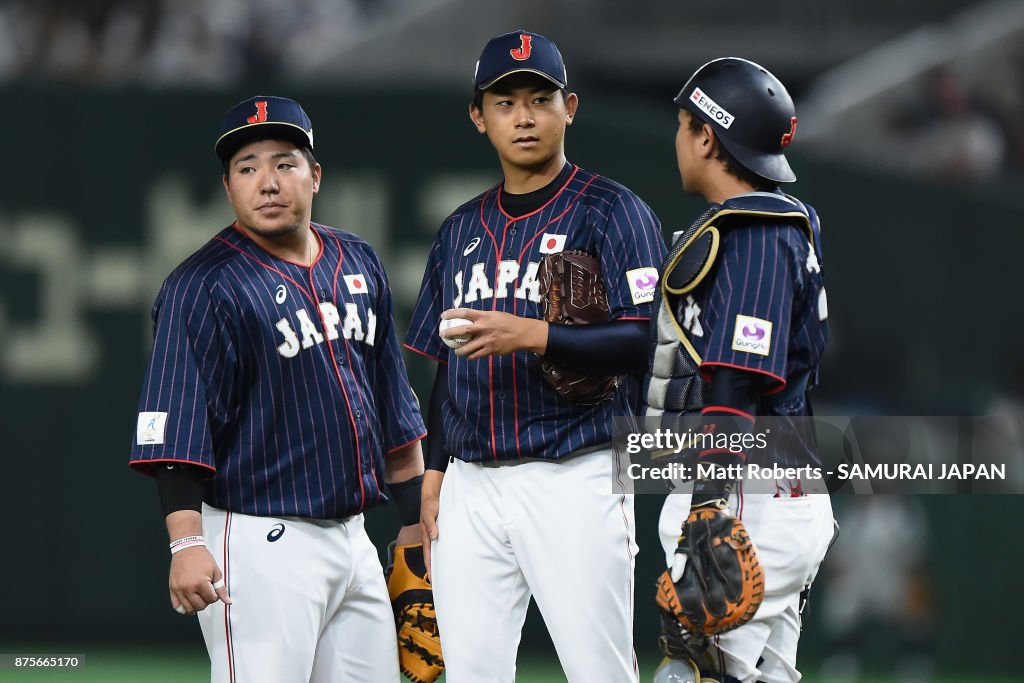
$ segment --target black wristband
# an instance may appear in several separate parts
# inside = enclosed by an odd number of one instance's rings
[[[180,510],[192,510],[201,512],[206,480],[208,476],[206,470],[199,466],[182,463],[174,463],[168,464],[158,463],[156,469],[158,491],[163,511],[165,516]]]
[[[713,480],[702,479],[695,481],[691,501],[691,509],[711,504],[724,507],[736,487],[736,480]]]
[[[402,525],[406,526],[418,524],[420,519],[421,493],[423,475],[419,475],[403,482],[388,484],[388,488],[397,507]]]

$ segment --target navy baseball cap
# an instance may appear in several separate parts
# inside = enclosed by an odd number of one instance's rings
[[[215,153],[223,161],[230,159],[239,148],[255,140],[262,139],[281,139],[293,142],[299,147],[313,149],[313,130],[309,117],[296,101],[285,98],[270,96],[257,96],[239,103],[226,112],[221,120],[220,133],[215,145]]]
[[[547,38],[535,33],[520,30],[504,34],[491,39],[485,46],[477,63],[474,79],[475,89],[486,90],[492,86],[499,80],[513,73],[525,72],[538,74],[555,84],[559,88],[565,88],[567,84],[566,69],[561,55],[554,43]]]

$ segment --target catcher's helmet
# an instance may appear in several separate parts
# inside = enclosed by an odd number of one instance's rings
[[[785,87],[776,77],[758,64],[741,58],[727,57],[711,61],[703,65],[691,76],[675,99],[675,103],[710,124],[722,145],[740,164],[755,174],[775,182],[793,182],[796,178],[783,153],[794,136],[797,120],[793,102]]]

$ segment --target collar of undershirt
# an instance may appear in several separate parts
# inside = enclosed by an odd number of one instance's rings
[[[500,197],[501,206],[505,212],[514,218],[520,217],[537,210],[554,197],[567,181],[573,171],[573,165],[567,161],[556,178],[540,189],[524,194],[512,194],[502,189]]]

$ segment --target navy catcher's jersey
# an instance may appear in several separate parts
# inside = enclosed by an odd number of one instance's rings
[[[383,493],[384,454],[420,439],[426,432],[408,379],[393,325],[391,292],[383,269],[373,249],[361,238],[342,230],[312,225],[322,253],[309,268],[271,256],[233,225],[223,230],[167,277],[154,305],[154,345],[139,404],[139,419],[129,464],[147,474],[164,462],[187,462],[212,470],[204,500],[212,506],[249,515],[341,518],[388,500]]]
[[[501,185],[494,187],[457,209],[443,224],[432,247],[405,346],[448,366],[449,398],[442,411],[446,452],[466,461],[505,460],[527,457],[557,459],[579,449],[600,445],[612,440],[612,416],[635,407],[637,384],[628,381],[614,399],[595,406],[578,406],[555,392],[539,374],[540,357],[528,352],[471,361],[453,354],[437,335],[442,311],[457,307],[500,311],[531,318],[542,318],[537,271],[544,254],[579,249],[599,257],[612,320],[649,320],[660,264],[666,253],[659,223],[650,208],[626,187],[574,166],[571,175],[556,195],[539,210],[514,219],[501,206]]]
[[[818,382],[818,367],[828,337],[827,306],[821,264],[820,226],[814,209],[780,193],[754,193],[725,201],[720,210],[757,208],[758,200],[770,211],[799,211],[808,217],[813,238],[807,233],[806,222],[763,214],[726,216],[721,223],[723,235],[720,250],[710,275],[686,298],[680,324],[701,360],[702,372],[719,365],[755,372],[765,377],[766,399],[759,414],[794,416],[808,414],[805,388]]]

